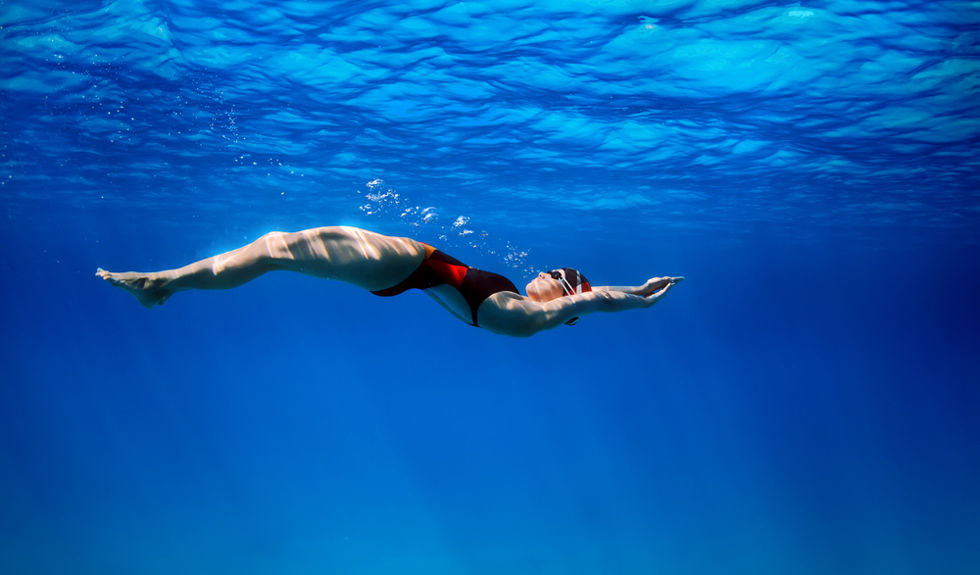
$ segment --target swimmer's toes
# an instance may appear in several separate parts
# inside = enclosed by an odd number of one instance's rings
[[[122,276],[128,275],[124,273],[114,273],[104,269],[98,268],[96,275],[111,284],[120,287],[126,287],[125,282],[122,278]]]
[[[161,286],[163,281],[157,278],[152,278],[146,274],[135,272],[112,273],[100,268],[96,274],[109,283],[126,291],[135,297],[144,307],[152,307],[160,305],[170,297],[173,292]]]

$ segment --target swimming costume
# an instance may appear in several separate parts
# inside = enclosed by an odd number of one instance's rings
[[[513,283],[504,276],[470,267],[429,245],[424,244],[426,252],[425,257],[416,270],[404,280],[395,286],[383,290],[371,291],[376,295],[384,297],[394,296],[414,288],[422,290],[441,285],[449,285],[457,289],[469,306],[472,317],[472,325],[478,327],[477,311],[481,303],[493,294],[501,292],[519,293]]]

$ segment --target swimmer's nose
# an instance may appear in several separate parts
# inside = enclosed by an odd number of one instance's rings
[[[542,279],[546,277],[548,275],[544,272],[539,272],[538,277],[538,278],[542,278]]]

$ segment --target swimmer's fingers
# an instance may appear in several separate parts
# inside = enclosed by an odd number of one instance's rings
[[[667,282],[662,288],[648,296],[644,297],[649,305],[653,305],[663,297],[675,284],[672,282]]]
[[[672,282],[674,278],[668,277],[655,277],[649,279],[640,287],[636,293],[645,297],[649,296],[666,285]]]

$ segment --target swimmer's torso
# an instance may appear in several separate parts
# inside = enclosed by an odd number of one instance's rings
[[[502,275],[470,267],[456,259],[424,243],[425,249],[425,257],[416,270],[404,280],[395,286],[386,289],[371,291],[376,295],[387,297],[397,295],[414,288],[423,290],[459,317],[475,326],[479,326],[477,312],[481,303],[494,294],[502,292],[518,293],[517,289],[511,281]]]

